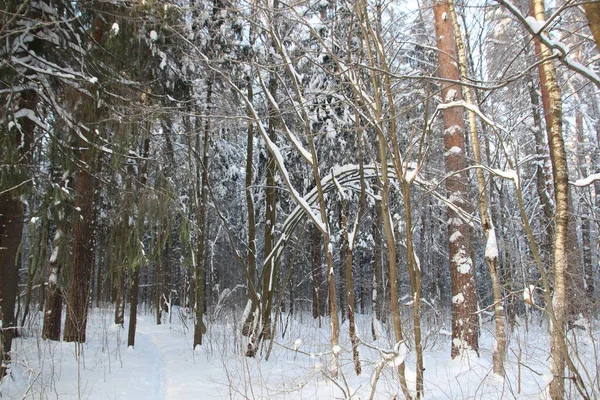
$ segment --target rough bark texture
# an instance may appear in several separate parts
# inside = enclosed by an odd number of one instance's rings
[[[564,334],[567,307],[566,296],[567,291],[566,280],[568,253],[567,241],[569,220],[568,216],[569,194],[567,160],[562,131],[562,106],[561,93],[557,80],[555,67],[552,60],[548,60],[539,65],[539,71],[543,106],[545,114],[546,128],[550,153],[556,205],[553,250],[554,289],[551,308],[553,321],[551,329],[551,346],[550,350],[552,379],[549,388],[550,397],[555,400],[564,399],[564,380],[565,358],[564,349],[565,345]],[[530,4],[533,15],[536,20],[545,20],[545,8],[543,0],[532,0]],[[542,59],[550,56],[552,51],[535,39],[536,54]]]
[[[79,211],[74,215],[73,232],[72,271],[71,282],[67,298],[67,318],[65,324],[64,340],[68,342],[76,342],[83,343],[86,339],[86,333],[89,291],[94,260],[94,209],[94,179],[90,171],[82,167],[77,174],[75,190],[75,210]],[[92,164],[92,150],[84,147],[85,143],[80,143],[83,149],[81,159],[88,166]]]
[[[484,257],[491,277],[494,308],[494,317],[496,342],[493,355],[493,365],[494,373],[504,377],[504,360],[507,343],[505,324],[505,309],[502,298],[502,287],[498,256],[497,239],[495,229],[490,214],[485,177],[482,168],[477,168],[476,172],[478,191],[478,205],[481,222],[481,227],[486,238],[486,251]],[[450,12],[453,24],[459,60],[458,64],[461,78],[465,80],[468,74],[467,63],[467,55],[453,1],[449,0]],[[473,158],[476,165],[482,165],[482,160],[475,113],[469,110],[469,128]],[[471,88],[465,86],[463,91],[467,104],[476,105]]]
[[[23,205],[19,199],[13,198],[6,194],[0,195],[0,322],[2,320],[0,358],[0,379],[5,373],[4,367],[10,359],[9,353],[11,350],[12,340],[16,332],[16,324],[14,312],[17,291],[18,275],[18,268],[16,264],[18,252],[21,241],[23,225]]]
[[[470,227],[456,212],[449,208],[447,209],[448,222],[450,273],[452,292],[452,343],[451,356],[454,358],[464,350],[472,350],[478,353],[478,334],[477,301],[474,268],[471,256],[472,247]],[[443,110],[444,130],[445,165],[447,174],[452,174],[446,181],[446,187],[449,199],[456,208],[471,212],[467,197],[467,176],[463,169],[467,166],[465,155],[463,110],[457,106]],[[456,60],[457,55],[452,24],[449,18],[449,6],[447,1],[436,1],[433,8],[434,12],[436,36],[439,50],[439,76],[443,78],[458,81],[459,75]],[[447,103],[462,99],[460,86],[455,84],[443,84],[441,93],[443,102]]]
[[[5,366],[9,363],[12,340],[16,334],[15,306],[18,289],[18,266],[17,259],[22,237],[24,218],[24,206],[20,198],[21,189],[10,189],[14,185],[20,185],[29,174],[28,170],[32,160],[31,148],[34,142],[34,134],[35,124],[30,118],[20,118],[19,123],[21,127],[21,131],[0,132],[0,134],[9,135],[6,142],[10,146],[0,151],[0,162],[4,164],[3,169],[7,165],[13,168],[15,181],[1,182],[0,189],[0,241],[0,321],[2,321],[0,332],[0,379],[5,375]],[[19,102],[19,109],[37,110],[38,96],[35,91],[24,91]],[[39,50],[39,43],[36,39],[29,45],[32,50]]]
[[[600,51],[600,1],[596,0],[586,1],[583,4],[583,5],[588,22],[590,29],[592,32],[598,51]]]

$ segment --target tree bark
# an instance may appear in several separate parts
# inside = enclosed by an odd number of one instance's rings
[[[584,1],[583,5],[590,29],[592,32],[596,46],[600,53],[600,1],[596,0],[592,0],[590,1]]]
[[[139,293],[140,271],[141,265],[134,265],[132,273],[132,282],[130,292],[130,314],[128,330],[128,347],[135,347],[135,336],[137,320],[137,312]],[[143,164],[140,170],[140,175],[138,179],[138,185],[137,192],[141,193],[139,198],[143,197],[144,188],[147,182],[150,142],[150,138],[145,138],[143,146]],[[138,222],[143,228],[145,217],[144,213],[140,211],[138,217]],[[142,206],[138,204],[138,210],[143,210]],[[138,198],[138,203],[144,201]],[[139,229],[137,226],[133,229]],[[143,235],[143,231],[139,234]]]
[[[205,295],[206,273],[205,263],[206,247],[206,232],[207,226],[206,222],[207,210],[208,182],[208,168],[210,143],[211,123],[210,115],[207,115],[205,119],[203,149],[202,153],[198,152],[197,158],[202,154],[202,159],[197,161],[200,165],[196,167],[202,169],[199,192],[196,197],[197,207],[197,243],[196,260],[194,280],[195,306],[195,314],[194,331],[193,348],[202,345],[202,337],[207,329],[203,321],[203,317],[205,310]],[[206,97],[207,111],[212,106],[213,80],[209,79],[207,85],[207,93]],[[200,140],[198,136],[197,141],[197,148],[199,151],[199,144]]]
[[[12,340],[17,330],[14,312],[16,300],[18,279],[18,273],[17,258],[22,236],[23,222],[24,214],[23,205],[18,198],[12,198],[9,193],[0,195],[0,321],[2,321],[1,333],[0,360],[0,378],[4,376],[6,366],[10,360],[10,353],[12,344]]]
[[[449,244],[450,273],[452,292],[452,337],[451,358],[455,357],[465,350],[472,350],[478,353],[478,338],[477,297],[474,268],[471,257],[472,249],[470,227],[456,212],[447,208]],[[467,197],[467,183],[465,151],[463,111],[458,107],[443,109],[444,131],[445,165],[447,174],[452,174],[445,180],[450,202],[457,208],[469,213],[471,212]],[[439,51],[439,77],[459,82],[459,73],[456,62],[457,52],[452,24],[448,16],[450,11],[448,1],[434,1],[434,13],[437,44]],[[443,102],[448,103],[462,99],[460,86],[453,83],[447,83],[442,86],[441,94]]]
[[[64,341],[84,343],[86,339],[86,333],[89,293],[94,260],[94,185],[94,179],[89,169],[93,163],[92,149],[80,139],[81,155],[81,162],[88,167],[81,166],[77,174],[75,190],[75,210],[79,211],[74,215],[73,233],[72,277],[67,299],[67,317],[65,325]]]
[[[491,277],[493,298],[496,342],[494,347],[493,360],[493,369],[496,374],[504,377],[504,360],[507,343],[505,323],[505,315],[502,297],[502,293],[498,255],[498,242],[494,226],[490,214],[486,183],[482,168],[477,168],[476,173],[478,188],[478,203],[482,229],[487,241],[484,257]],[[458,63],[461,79],[465,80],[468,74],[467,65],[467,55],[456,13],[453,0],[449,0],[450,13],[453,24],[458,56]],[[476,164],[481,166],[482,160],[475,113],[471,110],[468,114],[469,118],[469,128],[473,157]],[[464,86],[463,91],[467,103],[475,105],[474,97],[470,88]]]
[[[546,60],[540,64],[539,69],[543,108],[544,108],[554,187],[555,205],[556,203],[553,250],[554,291],[551,305],[547,305],[552,313],[553,321],[551,328],[551,344],[550,349],[552,380],[549,387],[550,397],[554,400],[563,399],[565,394],[564,372],[565,368],[565,344],[564,331],[566,322],[567,306],[566,294],[567,290],[566,280],[568,255],[567,240],[569,219],[568,214],[569,194],[567,160],[562,130],[562,101],[554,64],[552,60]],[[530,7],[534,18],[539,21],[545,20],[545,6],[543,0],[531,0]],[[541,59],[549,58],[553,52],[538,40],[534,40],[536,54]]]
[[[256,312],[259,301],[256,289],[256,230],[254,200],[252,192],[253,172],[253,162],[254,122],[248,122],[246,156],[245,187],[245,196],[247,208],[247,217],[248,241],[246,265],[246,287],[248,299],[250,303],[250,310],[243,324],[243,331],[244,335],[248,335],[252,330],[252,325],[256,317]],[[247,76],[247,94],[249,103],[253,101],[253,83],[250,75]],[[248,109],[248,116],[251,117],[251,113]],[[252,37],[251,42],[255,42]]]

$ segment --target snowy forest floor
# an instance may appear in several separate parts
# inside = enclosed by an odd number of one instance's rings
[[[371,316],[358,315],[358,333],[363,343],[359,348],[363,374],[357,376],[354,371],[347,324],[343,325],[341,333],[340,374],[336,380],[331,377],[329,371],[331,356],[328,321],[323,319],[321,326],[308,314],[298,314],[291,318],[284,314],[279,321],[274,345],[267,361],[265,348],[255,359],[243,356],[245,341],[240,332],[236,313],[223,314],[209,327],[200,350],[192,351],[193,322],[176,309],[161,325],[156,325],[152,315],[139,315],[135,349],[126,347],[127,330],[113,324],[111,310],[96,308],[90,312],[87,343],[80,345],[40,340],[40,314],[13,344],[14,362],[0,387],[2,399],[300,399],[367,399],[371,396],[374,373],[383,356],[381,350],[393,349],[392,334],[387,326],[383,326],[380,337],[374,341],[371,332]],[[506,363],[506,379],[492,374],[493,323],[483,323],[480,341],[480,357],[469,355],[450,361],[450,340],[443,321],[425,318],[424,323],[425,399],[544,399],[547,385],[550,380],[547,325],[535,319],[526,328],[522,320],[510,335]],[[598,394],[599,376],[598,360],[600,331],[597,323],[587,331],[577,332],[577,353],[573,356],[586,367],[588,377]],[[375,399],[402,398],[395,367],[386,364],[376,384]],[[414,352],[411,348],[406,359],[406,376],[414,389]],[[568,398],[579,398],[574,389],[568,386]]]

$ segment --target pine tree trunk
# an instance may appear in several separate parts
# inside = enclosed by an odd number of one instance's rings
[[[8,194],[0,194],[0,321],[2,321],[2,326],[0,332],[1,343],[0,350],[0,379],[5,375],[5,366],[9,364],[12,340],[16,333],[16,324],[14,312],[16,300],[18,279],[18,274],[17,257],[22,235],[24,213],[23,206],[20,200],[12,197]]]
[[[507,343],[505,323],[505,309],[502,298],[502,286],[498,255],[497,236],[490,214],[485,177],[482,168],[477,168],[476,172],[478,191],[478,203],[482,229],[487,241],[484,257],[491,277],[493,299],[496,343],[494,347],[493,360],[493,371],[500,376],[504,376],[504,360]],[[453,0],[449,0],[450,13],[453,24],[459,62],[459,70],[463,80],[468,76],[466,48],[463,39],[455,10]],[[481,165],[482,161],[480,145],[477,129],[476,114],[471,110],[468,114],[472,153],[475,164]],[[474,97],[470,88],[464,86],[463,93],[468,104],[475,105]]]
[[[77,174],[75,190],[75,210],[81,210],[74,216],[73,233],[72,278],[67,298],[67,318],[65,324],[64,341],[84,343],[86,339],[86,333],[89,293],[94,260],[94,209],[94,180],[90,171],[82,167]],[[91,148],[83,149],[81,159],[84,164],[91,165],[93,159]],[[84,148],[86,144],[82,142],[80,146]]]
[[[11,183],[5,188],[5,182],[0,182],[0,320],[2,324],[0,331],[0,379],[5,375],[6,367],[10,361],[10,353],[13,339],[17,332],[15,310],[16,298],[18,290],[18,256],[22,238],[24,219],[24,207],[20,198],[20,190],[11,188]],[[1,132],[2,135],[10,135],[6,143],[10,144],[9,148],[3,149],[0,155],[0,162],[14,168],[17,179],[14,183],[19,185],[24,182],[29,173],[22,170],[23,164],[28,169],[33,159],[31,151],[34,141],[35,122],[29,118],[19,118],[20,131]],[[38,96],[36,92],[28,90],[22,93],[18,105],[19,109],[37,110]],[[29,48],[39,51],[40,43],[38,39],[29,44]]]
[[[477,297],[474,267],[471,257],[472,248],[470,227],[456,212],[447,208],[449,244],[450,272],[452,290],[452,340],[451,357],[454,358],[464,350],[471,350],[478,352],[478,338]],[[443,112],[444,128],[445,165],[447,174],[451,174],[446,181],[446,187],[450,201],[458,209],[471,213],[468,200],[466,167],[463,110],[459,107],[445,108]],[[458,81],[459,74],[456,62],[457,52],[452,24],[448,16],[450,11],[448,2],[444,0],[433,3],[437,44],[439,51],[439,74],[441,78]],[[441,94],[443,102],[447,103],[462,99],[461,86],[454,84],[443,84]]]

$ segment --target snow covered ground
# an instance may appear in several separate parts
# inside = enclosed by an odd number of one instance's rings
[[[35,321],[14,344],[13,350],[16,361],[0,387],[2,399],[241,399],[369,399],[373,390],[373,376],[384,355],[380,350],[391,350],[393,345],[388,327],[382,327],[382,336],[373,342],[370,316],[358,316],[359,335],[364,344],[360,346],[362,373],[359,377],[354,372],[347,325],[342,326],[341,336],[340,373],[336,380],[329,373],[330,357],[328,321],[322,321],[321,328],[309,315],[283,316],[278,325],[275,343],[267,361],[265,348],[255,360],[243,355],[244,341],[232,313],[219,317],[219,322],[211,323],[201,350],[192,351],[192,323],[175,310],[170,323],[155,325],[153,315],[139,315],[135,349],[126,347],[126,330],[112,324],[112,310],[93,309],[88,324],[88,342],[83,345],[39,340],[40,321]],[[425,367],[425,399],[543,399],[550,377],[549,370],[547,326],[538,322],[530,324],[527,332],[522,324],[510,336],[506,367],[508,376],[503,379],[492,373],[492,324],[484,325],[482,331],[480,357],[471,356],[450,360],[449,336],[440,322],[430,323],[424,329]],[[578,356],[586,366],[591,380],[598,386],[598,345],[588,333],[582,332],[578,338]],[[386,363],[374,389],[375,399],[403,398],[394,368]],[[407,379],[414,383],[414,351],[410,349],[405,363]],[[572,388],[568,398],[579,398]]]

